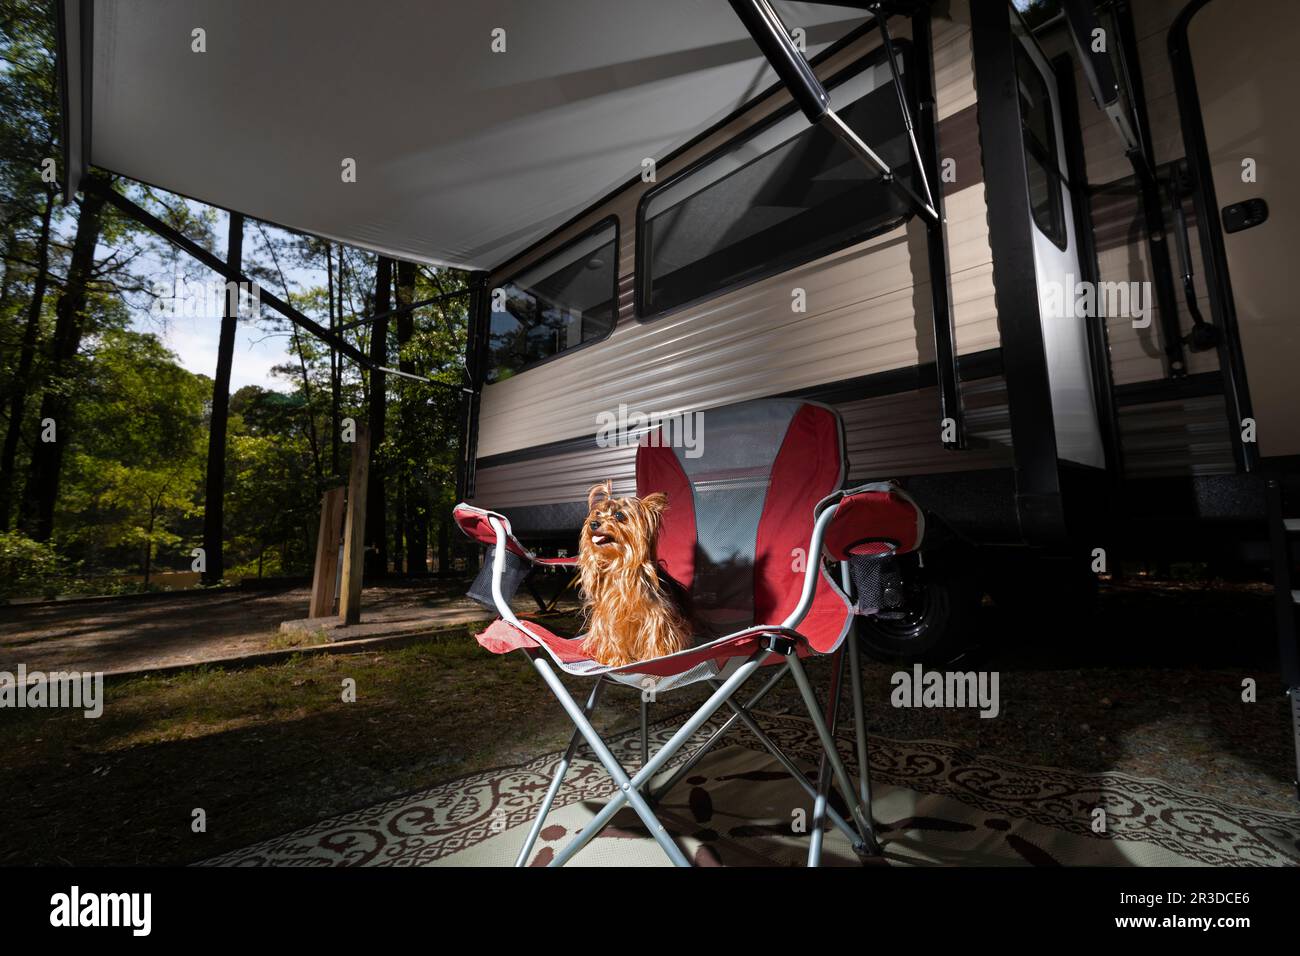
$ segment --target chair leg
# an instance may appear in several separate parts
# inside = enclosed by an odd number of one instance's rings
[[[855,617],[850,626],[847,641],[847,652],[849,656],[850,678],[850,687],[854,717],[856,751],[858,770],[859,796],[866,813],[870,818],[872,805],[870,785],[867,736],[866,732],[861,672],[861,659],[858,643],[859,620]],[[853,594],[853,583],[848,562],[841,562],[841,580],[845,594]]]
[[[531,570],[524,580],[524,585],[537,605],[539,612],[545,613],[549,610],[547,603],[541,595],[533,579],[533,573]]]
[[[646,694],[641,691],[640,711],[641,766],[645,767],[649,760],[648,727],[649,723],[649,703]]]
[[[657,788],[649,795],[652,802],[658,802],[695,768],[698,763],[740,718],[740,714],[733,714],[678,768],[666,782]],[[743,707],[747,710],[754,708],[785,675],[787,670],[785,665],[781,665]]]
[[[688,862],[644,799],[640,791],[666,763],[755,671],[769,651],[761,648],[750,656],[653,756],[633,777],[629,778],[598,734],[586,719],[540,652],[534,651],[531,655],[534,665],[555,694],[619,788],[617,792],[579,834],[551,860],[550,866],[562,866],[598,834],[625,804],[630,804],[673,863],[679,866],[689,866]]]
[[[810,836],[807,866],[811,868],[819,867],[824,836],[823,827],[829,806],[829,793],[831,782],[831,773],[828,755],[824,750],[819,762],[812,820],[809,832]],[[842,694],[843,648],[833,656],[831,677],[825,716],[832,739],[836,731]],[[853,839],[854,849],[860,855],[864,848],[859,839]]]
[[[566,592],[571,589],[578,580],[578,573],[572,572],[566,582],[557,590],[555,594],[546,605],[544,609],[547,612],[553,611],[557,608],[559,600],[563,597]]]
[[[822,716],[817,698],[801,661],[795,653],[788,657],[791,671],[823,747],[824,753],[829,762],[836,782],[851,812],[852,819],[869,853],[878,855],[880,850],[868,812],[864,812],[856,790],[852,785],[837,749],[835,740]]]
[[[868,743],[865,719],[861,672],[861,659],[859,654],[856,621],[848,634],[847,648],[850,672],[850,689],[852,697],[858,770],[859,796],[866,813],[870,816],[872,804],[868,752]]]
[[[547,816],[562,785],[565,776],[574,756],[581,737],[581,732],[575,729],[565,752],[557,763],[547,792],[537,813],[515,862],[515,867],[525,867]],[[605,683],[604,676],[597,679],[583,711],[584,716],[589,718],[594,710]]]
[[[819,791],[806,778],[802,771],[786,753],[765,733],[749,711],[753,703],[743,705],[729,699],[728,703],[735,713],[732,719],[738,719],[744,722],[748,729],[805,791],[808,795],[816,799]],[[827,804],[825,811],[832,823],[843,832],[850,841],[856,844],[861,840],[853,827],[847,822]],[[783,667],[778,676],[784,676],[785,671]]]

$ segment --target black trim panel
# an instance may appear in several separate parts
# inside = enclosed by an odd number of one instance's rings
[[[1025,542],[1032,544],[1056,544],[1065,538],[1056,441],[1035,271],[1025,158],[1021,146],[1021,121],[1016,81],[1013,44],[1019,42],[1011,30],[1012,6],[1001,0],[972,3],[972,42],[983,170],[989,215],[989,242],[992,253],[994,286],[1006,380],[1015,463],[1017,512]]]
[[[1127,407],[1193,398],[1206,397],[1223,394],[1223,376],[1219,370],[1190,375],[1177,379],[1160,379],[1124,384],[1114,388],[1115,404],[1120,407]]]
[[[921,475],[899,479],[899,483],[929,513],[942,517],[943,523],[962,537],[984,544],[1020,545],[1018,525],[1014,504],[1015,475],[1011,469],[979,469]],[[573,548],[577,543],[577,530],[588,512],[585,500],[550,504],[503,508],[514,530],[532,546]]]

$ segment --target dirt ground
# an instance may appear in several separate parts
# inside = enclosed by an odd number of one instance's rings
[[[300,587],[267,592],[234,589],[125,598],[109,598],[0,608],[0,670],[14,672],[21,661],[29,672],[75,669],[112,675],[236,658],[325,640],[321,635],[286,636],[279,632],[280,622],[306,617],[311,589]],[[365,588],[363,595],[363,624],[389,625],[393,631],[433,630],[488,617],[487,613],[463,596],[464,583],[431,581],[415,584]]]
[[[350,655],[304,654],[270,665],[237,668],[202,666],[163,676],[132,677],[108,682],[104,715],[92,721],[70,711],[0,711],[5,770],[0,779],[0,863],[180,863],[197,861],[330,816],[483,769],[512,764],[563,747],[572,728],[522,656],[483,653],[465,629],[408,646]],[[1141,581],[1104,587],[1094,619],[1024,620],[990,605],[981,610],[982,647],[955,667],[998,672],[1002,710],[997,719],[983,719],[973,710],[895,708],[889,703],[896,666],[871,661],[865,669],[865,696],[870,734],[903,739],[939,739],[1009,760],[1090,772],[1115,771],[1146,777],[1263,809],[1300,814],[1291,785],[1294,765],[1285,704],[1274,667],[1268,589]],[[288,595],[228,596],[205,608],[176,603],[174,615],[134,604],[123,615],[156,629],[158,646],[181,646],[194,627],[206,634],[251,633],[281,617]],[[594,720],[605,733],[636,726],[638,695],[616,687],[606,694]],[[656,719],[696,704],[703,691],[688,688],[665,696],[653,709]],[[788,682],[762,705],[773,710],[800,706]],[[339,690],[345,679],[356,681],[357,700],[344,703]],[[190,822],[197,807],[206,813],[207,832],[194,833]],[[1258,700],[1242,701],[1243,680],[1256,681]],[[809,666],[816,685],[825,686],[826,662]],[[96,612],[121,630],[132,627],[103,607]]]

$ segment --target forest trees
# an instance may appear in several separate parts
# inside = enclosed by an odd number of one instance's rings
[[[93,191],[65,200],[51,169],[60,156],[53,7],[44,0],[0,0],[0,437],[0,596],[38,596],[61,589],[103,590],[126,574],[145,587],[163,571],[190,571],[192,550],[202,544],[216,362],[186,369],[168,346],[168,321],[153,314],[157,282],[179,272],[193,281],[217,278],[120,213]],[[294,234],[248,219],[243,235],[243,269],[251,278],[346,339],[363,354],[385,355],[385,365],[444,383],[440,386],[397,375],[370,377],[330,347],[268,310],[238,319],[241,330],[285,343],[286,358],[266,380],[233,390],[224,424],[223,534],[226,582],[249,576],[302,575],[310,571],[322,491],[346,481],[350,448],[342,438],[342,422],[379,416],[372,473],[387,479],[375,505],[376,554],[385,550],[393,561],[371,571],[425,571],[431,539],[445,542],[453,491],[468,303],[466,274],[389,260],[326,240]],[[218,237],[226,213],[117,179],[109,185],[222,258]],[[382,294],[394,311],[391,321],[367,322]],[[403,308],[436,296],[450,296],[414,309]]]

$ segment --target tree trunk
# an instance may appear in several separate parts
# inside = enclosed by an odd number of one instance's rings
[[[427,513],[420,483],[413,482],[408,468],[403,467],[401,498],[403,509],[401,529],[405,540],[406,570],[408,574],[422,575],[427,573]],[[416,267],[413,262],[397,262],[396,303],[398,309],[408,305],[415,300]],[[399,370],[409,373],[415,373],[414,363],[404,352],[414,334],[414,314],[408,311],[397,316],[397,339],[400,351]],[[400,411],[403,441],[414,442],[413,410],[409,401],[403,400]],[[403,380],[403,391],[409,391],[408,380]]]
[[[70,264],[63,292],[56,308],[56,325],[49,349],[48,384],[42,398],[38,423],[38,435],[33,447],[20,517],[21,529],[35,540],[46,541],[51,537],[65,445],[71,437],[73,404],[70,385],[65,379],[71,372],[86,325],[87,283],[94,266],[94,255],[102,224],[104,200],[97,191],[86,191],[83,195]],[[56,441],[42,441],[39,432],[45,419],[53,419],[56,427]]]
[[[365,571],[367,575],[385,574],[387,568],[386,501],[383,470],[376,460],[384,440],[386,412],[386,374],[379,369],[387,365],[388,316],[383,315],[372,322],[370,334],[370,359],[374,366],[369,372],[369,416],[370,450],[367,495]],[[393,260],[380,255],[377,260],[375,290],[372,315],[387,313],[391,308],[391,279]]]
[[[39,336],[41,314],[48,280],[49,246],[54,194],[48,191],[42,215],[37,268],[18,360],[9,401],[9,414],[3,449],[0,453],[0,530],[8,530],[12,511],[12,495],[14,471],[33,365]],[[6,280],[10,273],[6,267]]]
[[[330,353],[331,387],[330,421],[331,433],[331,478],[337,478],[339,473],[340,443],[340,410],[339,353],[332,343]],[[343,324],[342,319],[341,258],[340,261],[340,286],[338,298],[338,319],[335,313],[335,294],[333,252],[333,243],[326,243],[327,271],[327,285],[329,316],[329,326],[332,332]]]
[[[405,485],[404,481],[400,481],[395,495],[394,510],[392,560],[393,572],[398,575],[403,574],[404,540],[404,534],[407,517],[406,506]]]
[[[229,393],[236,334],[239,302],[237,293],[225,297],[219,340],[217,366],[214,378],[207,461],[203,542],[206,560],[202,583],[212,585],[220,583],[224,576],[224,502]],[[237,213],[229,213],[227,264],[236,271],[242,270],[243,216]]]
[[[438,569],[439,575],[448,575],[451,570],[451,554],[450,523],[448,518],[444,516],[439,522],[438,529]]]
[[[147,528],[147,534],[144,552],[143,569],[143,586],[146,591],[150,582],[152,551],[153,547],[152,534],[155,523],[154,515],[152,511],[153,506],[151,503],[151,512]]]

